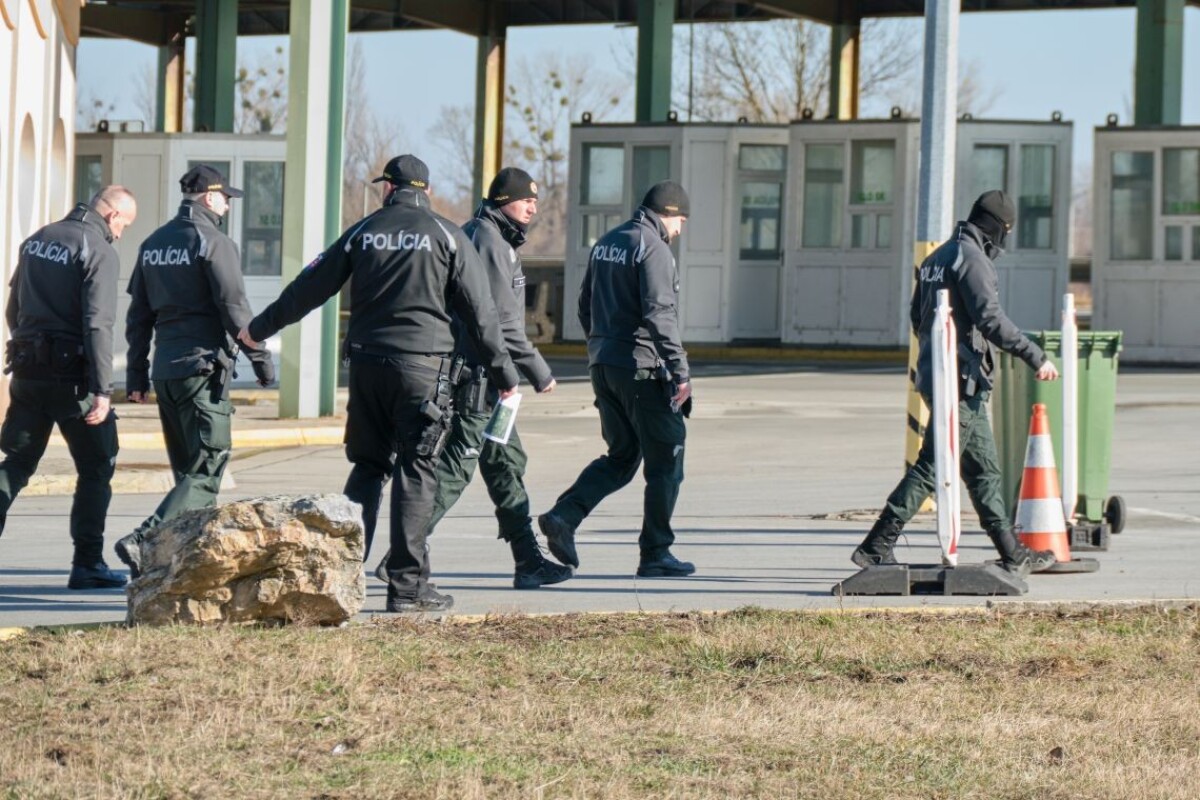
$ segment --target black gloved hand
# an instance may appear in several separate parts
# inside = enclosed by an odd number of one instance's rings
[[[276,377],[273,362],[269,357],[264,359],[252,361],[251,364],[258,383],[261,387],[267,387],[274,383]]]

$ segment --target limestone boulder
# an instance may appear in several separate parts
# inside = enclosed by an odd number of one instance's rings
[[[235,502],[208,509],[187,512],[153,530],[140,545],[142,574],[127,587],[129,623],[150,625],[240,623],[279,621],[321,625],[339,624],[353,617],[365,603],[366,587],[363,571],[364,533],[360,506],[340,494],[309,496],[274,496]]]

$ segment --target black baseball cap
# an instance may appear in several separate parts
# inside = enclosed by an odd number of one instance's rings
[[[398,186],[410,186],[422,189],[429,188],[429,171],[427,165],[420,159],[412,155],[406,154],[390,159],[384,169],[383,174],[372,181],[374,183],[386,181]]]
[[[181,189],[184,194],[198,194],[213,191],[219,191],[229,197],[240,198],[244,196],[244,192],[240,189],[232,187],[224,175],[215,168],[205,164],[199,164],[189,170],[180,180]]]
[[[526,199],[538,199],[538,186],[528,172],[516,167],[506,167],[498,172],[489,187],[487,199],[499,205]]]
[[[661,216],[679,216],[688,217],[690,210],[690,202],[688,194],[681,185],[673,181],[663,181],[651,187],[642,201],[642,205]]]

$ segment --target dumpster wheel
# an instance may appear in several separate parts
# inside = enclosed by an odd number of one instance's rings
[[[1105,506],[1104,515],[1105,519],[1109,524],[1112,534],[1120,534],[1124,528],[1126,520],[1126,504],[1122,497],[1114,495],[1109,498]]]

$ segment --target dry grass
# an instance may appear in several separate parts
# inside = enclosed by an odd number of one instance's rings
[[[0,792],[13,797],[430,797],[1195,798],[1200,792],[1200,608],[1064,614],[991,614],[956,616],[800,614],[747,609],[727,615],[502,618],[467,626],[394,620],[344,629],[105,630],[35,634],[0,645]]]

